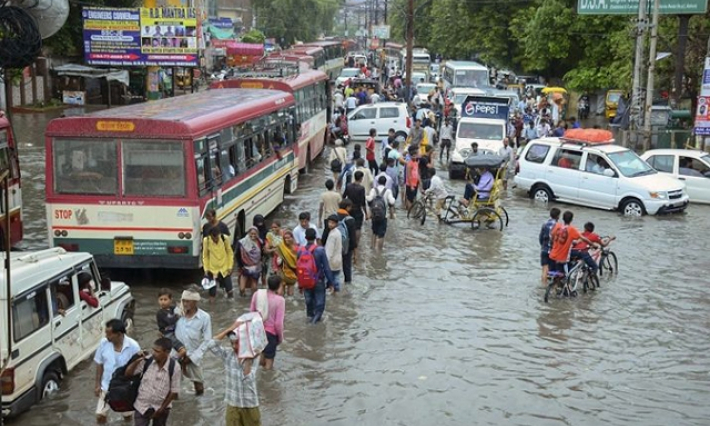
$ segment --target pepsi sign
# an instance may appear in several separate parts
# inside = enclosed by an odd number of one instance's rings
[[[508,98],[500,98],[485,96],[479,96],[471,95],[466,98],[462,105],[462,118],[473,118],[496,119],[507,120],[509,112]]]

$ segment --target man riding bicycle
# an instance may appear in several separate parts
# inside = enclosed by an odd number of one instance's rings
[[[551,233],[552,247],[549,256],[551,261],[550,270],[552,271],[563,272],[566,276],[568,272],[568,266],[572,249],[572,245],[575,240],[580,240],[591,246],[597,247],[598,244],[590,240],[579,232],[576,228],[571,225],[574,216],[571,211],[565,211],[563,215],[563,223],[557,223],[553,228]]]

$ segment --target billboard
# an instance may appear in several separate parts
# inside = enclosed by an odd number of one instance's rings
[[[578,0],[577,13],[581,15],[637,15],[639,7],[639,0]],[[707,10],[707,6],[708,0],[660,0],[659,10],[660,14],[704,14]],[[650,14],[653,9],[653,0],[648,0]]]
[[[508,120],[509,110],[508,99],[503,98],[469,95],[462,104],[461,115],[462,118],[476,118]]]
[[[197,15],[195,8],[171,7],[163,8],[83,8],[82,12],[85,62],[91,65],[120,66],[178,66],[195,67],[199,64]]]

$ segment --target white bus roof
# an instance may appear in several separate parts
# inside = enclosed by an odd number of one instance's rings
[[[472,61],[447,61],[444,66],[454,69],[469,69],[480,70],[478,69],[488,70],[487,67],[479,63]]]
[[[76,265],[92,258],[91,254],[78,252],[68,252],[58,247],[32,252],[11,252],[10,261],[12,296],[16,296],[25,292]],[[0,300],[7,300],[7,294],[6,273],[4,269],[0,275]],[[6,255],[4,251],[0,258],[4,262]]]

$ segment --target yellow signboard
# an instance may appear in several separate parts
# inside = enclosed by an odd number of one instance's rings
[[[133,122],[121,121],[96,121],[96,128],[98,131],[113,132],[133,132],[135,129],[135,125]]]

